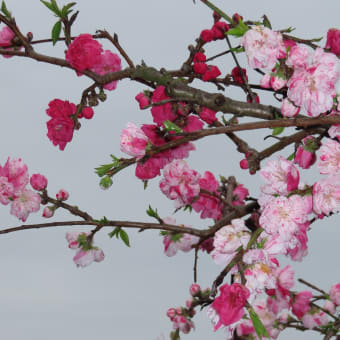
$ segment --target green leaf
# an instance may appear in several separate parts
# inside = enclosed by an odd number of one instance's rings
[[[127,233],[122,229],[120,229],[119,234],[119,235],[121,239],[125,244],[126,246],[130,247],[129,237]]]
[[[280,134],[284,131],[284,127],[275,127],[277,128],[273,128],[273,130],[272,135],[275,136]]]
[[[148,216],[155,218],[158,220],[161,218],[159,216],[156,208],[155,211],[151,206],[150,204],[149,207],[147,211],[146,212]]]
[[[182,238],[183,234],[181,233],[175,233],[177,234],[172,234],[170,238],[172,240],[170,241],[176,242],[178,241]]]
[[[263,15],[263,25],[268,28],[271,29],[272,29],[272,26],[267,16],[265,15]]]
[[[163,120],[163,124],[166,130],[169,131],[174,131],[178,133],[182,133],[183,131],[182,129],[175,124],[168,120],[164,121]]]
[[[105,164],[100,166],[96,168],[95,167],[95,171],[99,177],[102,177],[107,174],[106,173],[114,167],[114,163],[109,163],[111,164]]]
[[[234,36],[238,37],[242,37],[249,29],[249,27],[245,24],[244,23],[240,18],[239,21],[238,25],[234,28],[230,29],[229,31],[225,32],[225,34]]]
[[[44,5],[59,17],[61,17],[61,13],[59,9],[55,0],[51,0],[51,3],[48,2],[43,0],[40,0]]]
[[[244,47],[237,47],[229,49],[233,52],[238,53],[244,52],[245,51]]]
[[[252,307],[250,307],[248,308],[249,314],[253,323],[254,328],[260,340],[261,338],[262,340],[262,336],[264,336],[268,338],[270,338],[270,337],[267,331],[262,322]]]
[[[148,180],[143,180],[144,188],[144,190],[146,190],[148,185]]]
[[[120,159],[111,154],[110,157],[112,158],[113,162],[113,167],[119,167],[120,165]]]
[[[62,18],[68,17],[66,16],[74,10],[71,10],[69,9],[75,5],[77,4],[75,2],[71,2],[73,3],[70,3],[64,6],[63,7],[61,11],[61,14]]]
[[[120,229],[121,228],[117,227],[115,228],[108,234],[110,238],[112,238],[116,235],[117,235]]]
[[[191,205],[187,204],[184,209],[184,211],[188,210],[191,214],[193,209]]]
[[[84,234],[80,234],[77,239],[77,241],[79,245],[82,249],[82,250],[87,251],[90,249],[90,246],[88,242],[87,236]]]
[[[287,157],[287,160],[292,161],[295,157],[295,152],[292,153],[292,154]]]
[[[11,13],[8,10],[6,5],[4,1],[2,1],[1,8],[1,10],[8,19],[9,19],[13,18],[11,17]]]
[[[53,26],[52,31],[52,40],[54,46],[58,40],[60,36],[62,25],[61,21],[57,21],[55,25]]]

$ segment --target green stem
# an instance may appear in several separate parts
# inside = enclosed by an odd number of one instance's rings
[[[217,13],[222,17],[227,20],[230,24],[234,23],[233,19],[231,18],[225,13],[217,7],[210,2],[211,1],[205,0],[201,0],[201,2],[202,2],[210,8]]]

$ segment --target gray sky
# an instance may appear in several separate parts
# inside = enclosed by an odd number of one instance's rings
[[[109,339],[155,339],[163,333],[167,338],[172,326],[165,313],[168,308],[183,305],[189,296],[188,288],[192,282],[193,253],[180,254],[168,259],[163,253],[162,239],[155,230],[142,233],[129,232],[132,246],[129,250],[122,242],[108,239],[106,229],[96,236],[95,243],[104,250],[106,257],[103,262],[83,269],[76,268],[72,260],[74,251],[67,249],[65,231],[88,229],[63,228],[21,232],[0,236],[0,303],[1,337],[6,340]],[[148,111],[140,111],[133,97],[144,88],[128,80],[119,83],[116,90],[108,94],[108,100],[96,107],[94,120],[84,122],[72,141],[62,153],[46,137],[46,107],[53,98],[79,103],[82,89],[91,84],[85,77],[76,77],[72,71],[14,57],[0,60],[2,121],[0,163],[4,163],[8,157],[21,157],[28,166],[30,174],[38,172],[45,174],[49,181],[49,192],[52,197],[59,188],[66,188],[70,193],[69,204],[74,204],[98,218],[120,219],[150,221],[145,212],[148,204],[157,207],[162,217],[171,215],[174,206],[158,189],[159,178],[152,180],[146,192],[141,182],[134,177],[134,166],[114,177],[114,184],[109,191],[101,191],[93,168],[108,161],[110,153],[120,157],[119,134],[129,120],[138,124],[152,122]],[[149,65],[171,69],[178,68],[187,57],[187,46],[192,43],[202,30],[211,26],[211,12],[197,0],[195,6],[191,0],[98,1],[80,0],[77,6],[80,12],[73,34],[91,33],[104,28],[112,33],[117,31],[121,43],[136,64],[143,60]],[[248,19],[257,19],[267,13],[275,30],[293,26],[297,36],[308,38],[324,36],[329,28],[338,26],[340,5],[338,1],[256,1],[228,2],[220,0],[214,2],[230,15],[237,11]],[[310,255],[301,263],[292,263],[298,270],[297,275],[322,286],[326,290],[340,278],[338,267],[339,219],[334,217],[315,224],[309,235]],[[251,177],[245,172],[240,172],[238,164],[241,158],[229,141],[221,136],[195,143],[198,151],[192,152],[188,164],[200,172],[211,170],[216,176],[236,174],[238,181],[248,187],[252,195],[258,195],[259,176]],[[37,0],[6,0],[7,7],[12,11],[22,32],[32,31],[35,39],[48,37],[56,18]],[[225,339],[223,331],[215,332],[203,311],[195,317],[196,331],[182,338],[191,339]],[[209,256],[200,255],[198,276],[201,287],[208,287],[221,269],[213,263]],[[208,226],[211,221],[202,221],[195,215],[176,214],[177,222],[200,227]],[[18,220],[9,214],[9,208],[0,206],[1,228],[19,225]],[[63,56],[64,46],[60,43],[53,49],[48,45],[36,47],[41,53]],[[253,144],[267,146],[262,140],[265,133],[254,132],[246,135]],[[224,57],[218,63],[223,73],[229,71],[234,67],[230,57]],[[226,48],[222,41],[207,49],[207,56]],[[57,211],[53,220],[74,219],[61,211]],[[42,219],[40,213],[29,216],[28,223],[40,223]],[[228,89],[227,94],[243,101],[244,94]],[[295,334],[296,339],[313,339],[313,334]],[[260,96],[263,103],[272,103],[271,97]],[[281,338],[288,339],[292,333],[284,332]],[[251,82],[258,79],[255,74],[250,73]],[[287,157],[292,150],[283,150],[282,154]],[[115,51],[106,41],[103,47]]]

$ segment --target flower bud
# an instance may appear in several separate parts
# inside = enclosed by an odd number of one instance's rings
[[[100,187],[101,189],[105,190],[111,187],[113,183],[112,179],[108,176],[103,177],[100,181]]]
[[[201,290],[200,285],[199,285],[195,283],[191,285],[189,290],[192,297],[193,295],[193,297],[199,294]]]
[[[33,189],[38,190],[36,191],[41,191],[45,189],[47,185],[47,181],[46,177],[40,174],[33,174],[30,179],[30,183]]]

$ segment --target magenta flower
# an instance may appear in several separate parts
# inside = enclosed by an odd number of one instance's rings
[[[215,330],[219,329],[222,325],[227,326],[236,322],[241,319],[244,313],[244,307],[250,294],[248,289],[240,284],[234,283],[231,285],[225,284],[219,288],[220,292],[220,296],[215,299],[211,306],[215,310],[219,317],[219,321],[215,326]]]
[[[292,306],[292,310],[293,314],[297,316],[300,319],[305,315],[310,308],[309,304],[310,300],[313,296],[312,292],[308,291],[304,291],[298,293],[293,300]]]
[[[33,189],[39,191],[40,191],[46,188],[47,184],[47,180],[46,177],[40,174],[33,174],[30,179],[30,183]]]
[[[327,39],[325,48],[328,49],[333,53],[339,57],[340,57],[340,31],[339,29],[331,28],[333,29],[329,29],[327,33]]]
[[[81,34],[69,45],[66,54],[66,59],[71,65],[74,68],[78,71],[81,72],[86,69],[90,69],[96,65],[101,63],[101,59],[102,47],[100,43],[93,39],[90,34]]]

